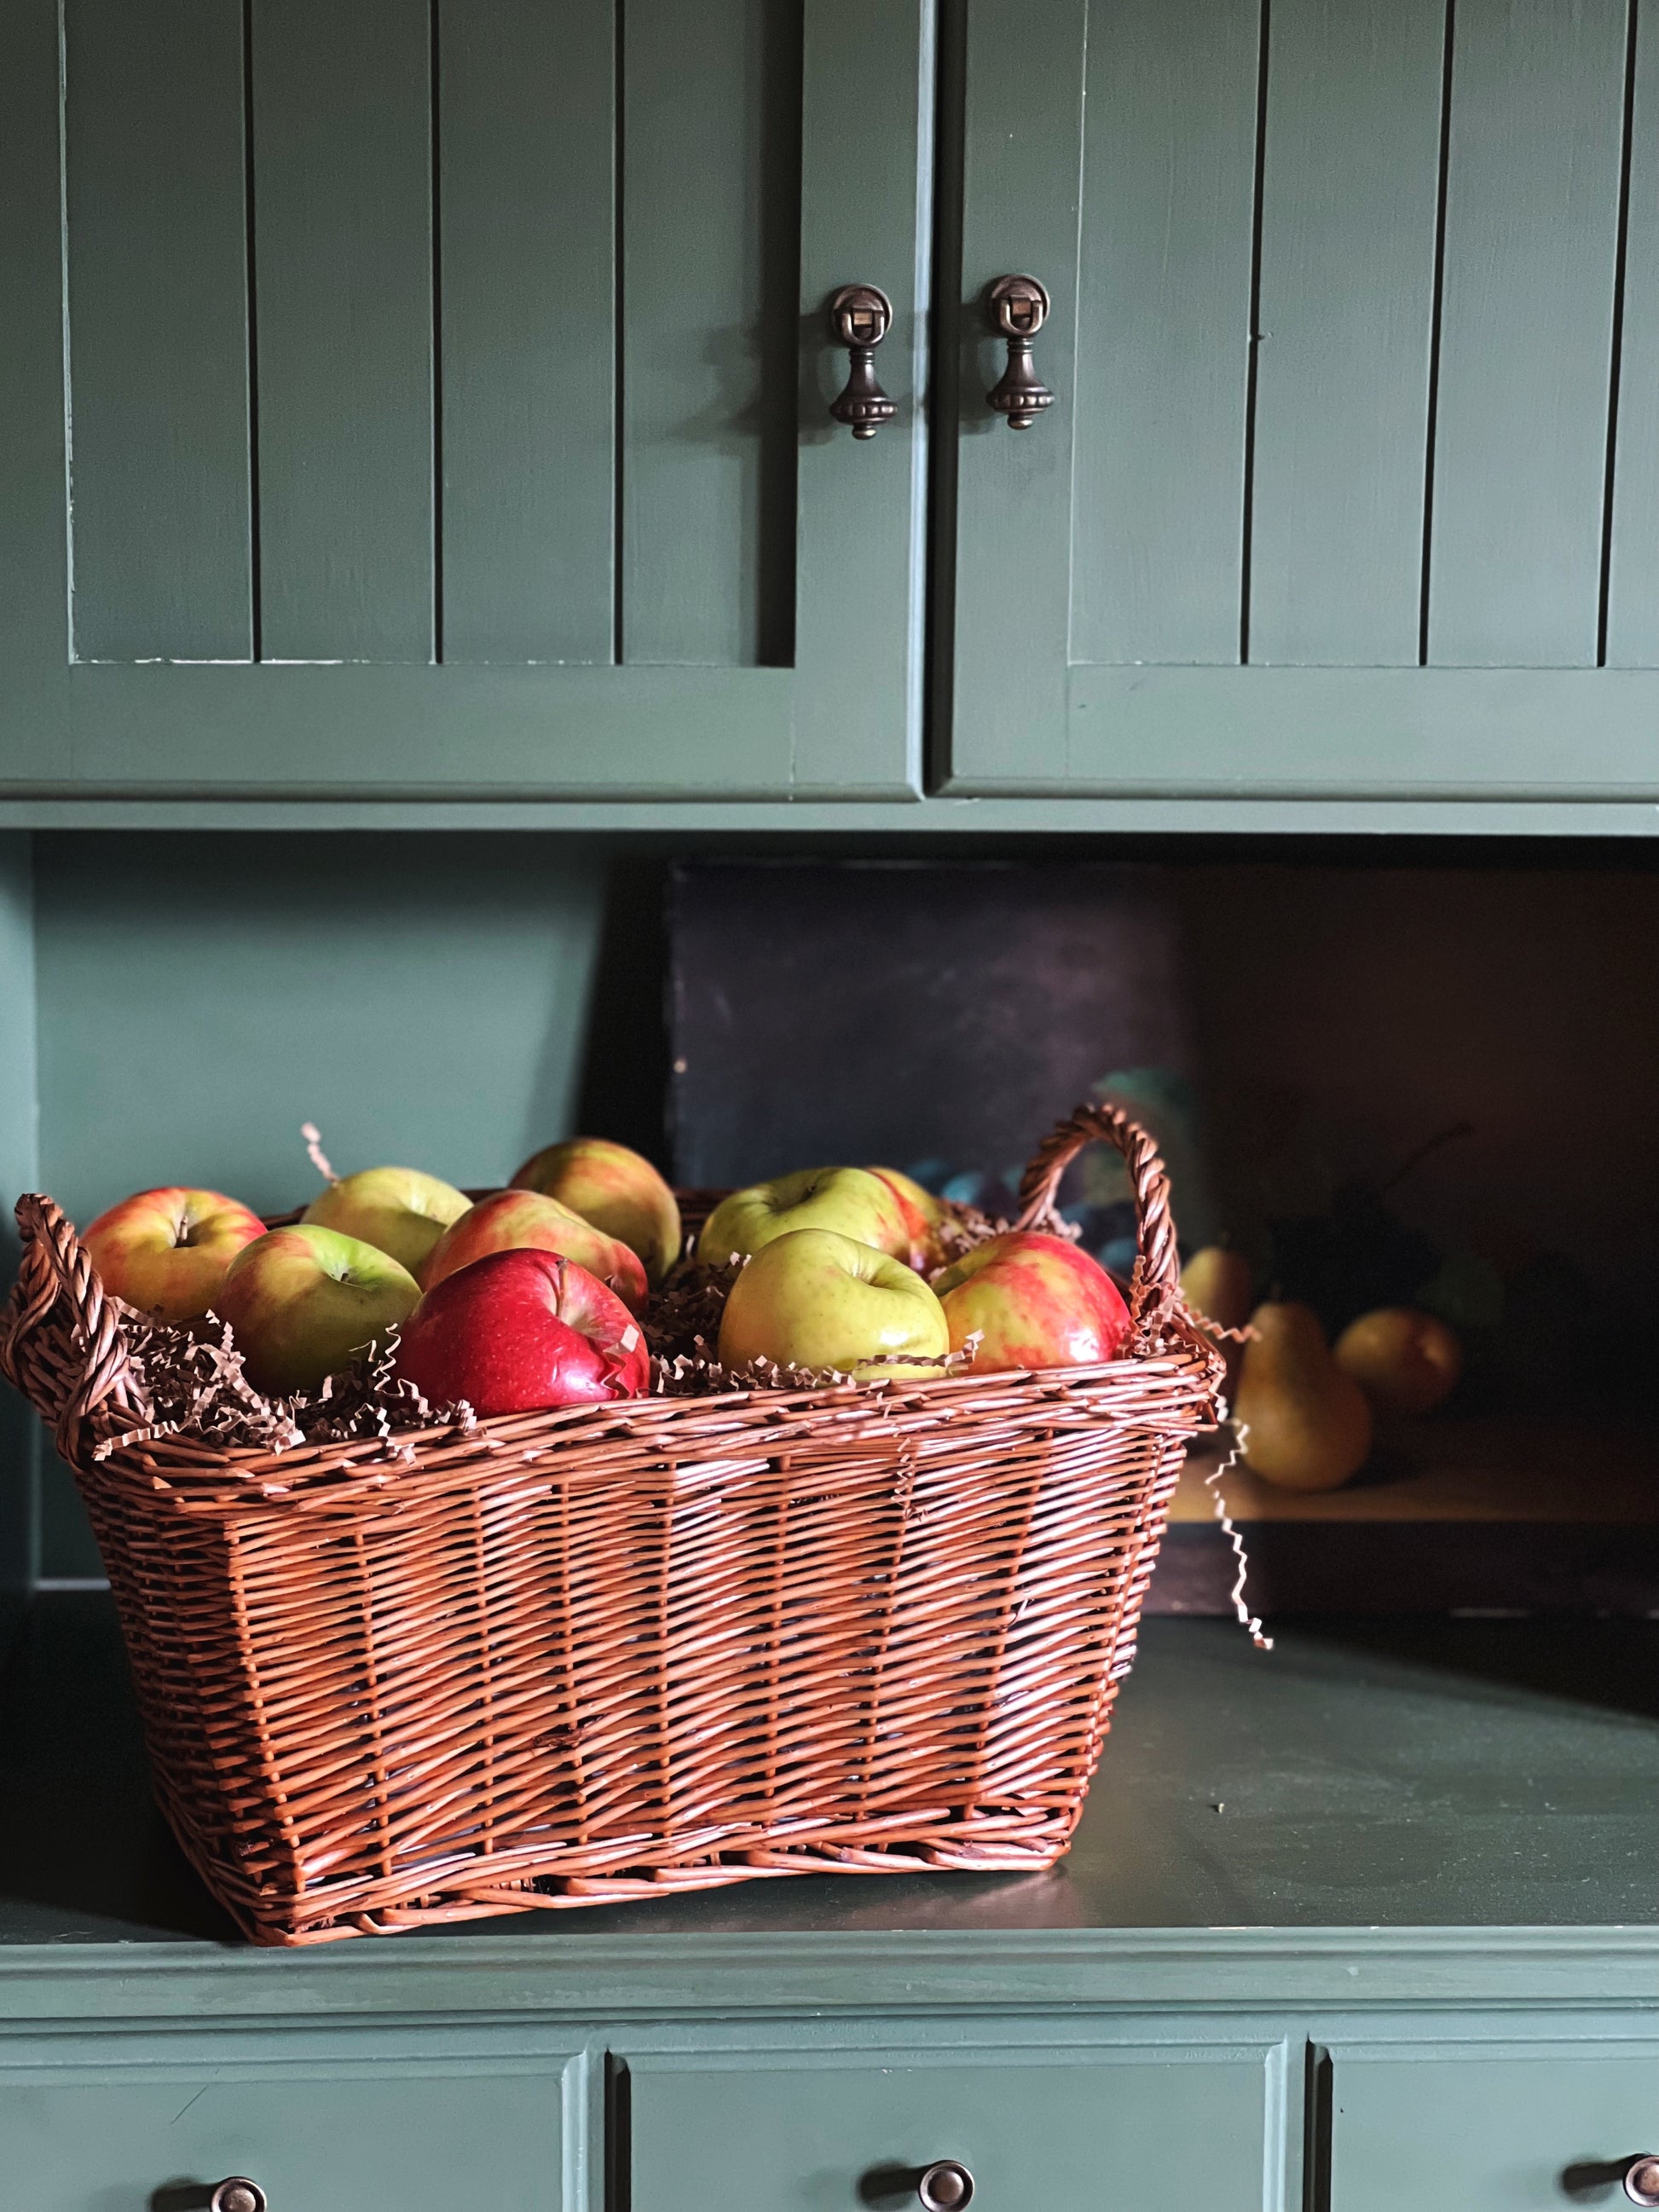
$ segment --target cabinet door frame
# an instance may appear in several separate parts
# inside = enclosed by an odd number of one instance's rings
[[[0,253],[9,308],[0,354],[0,800],[53,799],[909,799],[920,795],[925,562],[925,390],[931,244],[933,63],[931,0],[859,12],[804,0],[795,653],[793,666],[71,662],[71,564],[59,10],[48,0],[17,0],[0,21],[0,182],[9,215]],[[847,366],[829,339],[826,301],[837,284],[878,282],[892,299],[895,323],[878,359],[899,415],[873,442],[856,442],[826,414]]]
[[[1184,665],[1075,660],[1071,634],[1078,472],[1079,287],[1083,272],[1084,70],[1091,30],[1089,0],[1058,0],[1036,15],[1011,0],[967,0],[945,40],[941,133],[960,175],[941,176],[940,430],[935,459],[939,529],[935,626],[933,788],[949,797],[1238,801],[1635,801],[1659,793],[1659,672],[1619,607],[1653,572],[1659,517],[1649,520],[1652,439],[1637,416],[1608,477],[1613,628],[1598,666]],[[1010,436],[983,398],[1003,364],[981,305],[992,279],[1017,270],[1042,278],[1053,304],[1034,356],[1055,402],[1030,430]],[[1655,220],[1632,193],[1622,373],[1632,392],[1647,388],[1659,325],[1635,281],[1652,251]],[[1659,162],[1659,89],[1651,57],[1638,63],[1631,156],[1638,179]]]

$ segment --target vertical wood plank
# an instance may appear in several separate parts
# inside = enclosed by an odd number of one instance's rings
[[[428,0],[254,0],[252,56],[262,650],[266,659],[428,660],[434,653],[430,22]]]
[[[879,7],[849,8],[844,0],[806,0],[804,15],[800,314],[809,365],[799,432],[793,770],[799,794],[885,796],[919,788],[923,674],[927,428],[920,396],[927,388],[933,64],[930,0],[884,0]],[[890,297],[895,321],[876,358],[881,381],[900,411],[873,441],[857,441],[827,413],[847,374],[848,356],[829,339],[827,301],[851,271],[863,271]],[[856,193],[844,189],[849,173],[860,180]]]
[[[962,258],[958,302],[945,301],[941,327],[961,359],[955,459],[954,659],[948,787],[1027,788],[1066,779],[1067,613],[1070,595],[1073,421],[1078,354],[1076,308],[1086,0],[1056,0],[1036,13],[1018,0],[975,0],[967,11],[963,102]],[[1032,273],[1046,285],[1052,309],[1033,356],[1055,402],[1029,430],[1012,432],[984,398],[1006,367],[1006,349],[989,334],[982,306],[986,289],[1001,273]]]
[[[1634,77],[1632,90],[1628,216],[1607,588],[1607,660],[1609,666],[1659,667],[1659,0],[1638,0]]]
[[[744,665],[790,659],[797,403],[800,40],[799,0],[730,0],[690,9],[680,0],[631,0],[623,15],[623,281],[622,657],[629,661]]]
[[[612,5],[526,5],[526,0],[445,0],[439,20],[443,655],[447,662],[610,661],[613,635],[615,57]]]
[[[1112,9],[1091,10],[1088,30],[1081,252],[1079,275],[1072,653],[1076,661],[1226,662],[1238,658],[1259,61],[1259,0],[1123,0]]]
[[[67,270],[72,427],[74,653],[82,659],[249,659],[252,645],[241,13],[222,0],[185,0],[158,11],[124,0],[70,0],[64,15]]]
[[[1264,172],[1249,634],[1251,660],[1291,664],[1410,665],[1418,661],[1446,0],[1272,0]]]
[[[1455,9],[1430,554],[1428,659],[1442,665],[1585,665],[1597,659],[1608,386],[1620,176],[1626,12],[1621,0],[1458,0]]]

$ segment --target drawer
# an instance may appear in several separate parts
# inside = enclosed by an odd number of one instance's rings
[[[1408,2053],[1338,2051],[1333,2054],[1330,2112],[1331,2212],[1561,2212],[1570,2205],[1630,2208],[1620,2176],[1631,2160],[1644,2151],[1659,2154],[1659,2043],[1611,2041],[1505,2047],[1425,2045]]]
[[[1118,2204],[1139,2212],[1255,2212],[1280,2205],[1283,2072],[1280,2045],[1202,2051],[1150,2046],[1024,2048],[1013,2051],[740,2053],[629,2059],[631,2212],[919,2212],[918,2179],[934,2161],[957,2161],[971,2175],[973,2212],[1101,2212]],[[935,2202],[951,2203],[949,2184]]]
[[[495,2212],[559,2212],[562,2187],[562,2083],[557,2061],[516,2075],[487,2062],[425,2067],[356,2058],[276,2066],[229,2064],[56,2067],[26,2079],[17,2068],[0,2071],[0,2203],[14,2212],[204,2212],[212,2185],[232,2175],[256,2181],[274,2212],[450,2212],[475,2204]]]

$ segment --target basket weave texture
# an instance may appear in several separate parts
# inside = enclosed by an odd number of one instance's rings
[[[24,1259],[0,1340],[0,1363],[51,1425],[84,1497],[119,1609],[160,1804],[207,1886],[255,1942],[294,1945],[538,1907],[566,1907],[789,1874],[1043,1868],[1065,1850],[1100,1752],[1187,1440],[1214,1419],[1220,1363],[1179,1303],[1167,1181],[1151,1139],[1113,1108],[1083,1107],[1042,1146],[1022,1185],[1025,1223],[1045,1220],[1062,1170],[1085,1142],[1103,1138],[1127,1158],[1140,1216],[1130,1351],[1109,1366],[635,1401],[403,1432],[395,1460],[378,1441],[232,1451],[172,1436],[94,1454],[132,1425],[124,1328],[68,1221],[47,1198],[19,1201]]]

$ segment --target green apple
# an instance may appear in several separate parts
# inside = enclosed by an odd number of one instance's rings
[[[738,1274],[727,1299],[719,1337],[719,1358],[727,1367],[746,1366],[759,1358],[811,1369],[834,1369],[870,1380],[936,1376],[950,1344],[949,1324],[938,1298],[920,1275],[897,1259],[833,1231],[808,1228],[781,1233],[765,1244]],[[915,1360],[915,1364],[876,1364],[883,1356]]]
[[[420,1289],[411,1274],[392,1256],[373,1245],[319,1225],[301,1224],[266,1233],[244,1248],[225,1277],[215,1310],[231,1327],[250,1382],[269,1395],[287,1395],[313,1389],[407,1318],[420,1300]]]
[[[855,1167],[830,1167],[799,1171],[730,1194],[713,1212],[699,1239],[698,1258],[704,1266],[720,1266],[734,1256],[750,1256],[783,1236],[808,1230],[830,1231],[896,1258],[908,1258],[911,1236],[897,1194],[875,1173]]]
[[[580,1137],[544,1148],[523,1164],[512,1179],[512,1185],[551,1197],[608,1236],[627,1245],[641,1261],[653,1285],[660,1281],[680,1255],[682,1231],[678,1205],[672,1190],[651,1163],[627,1146],[609,1139]]]
[[[434,1245],[449,1225],[467,1210],[471,1202],[462,1192],[438,1178],[414,1170],[389,1166],[362,1171],[333,1183],[306,1208],[301,1219],[373,1245],[392,1258],[411,1274],[418,1276]]]

